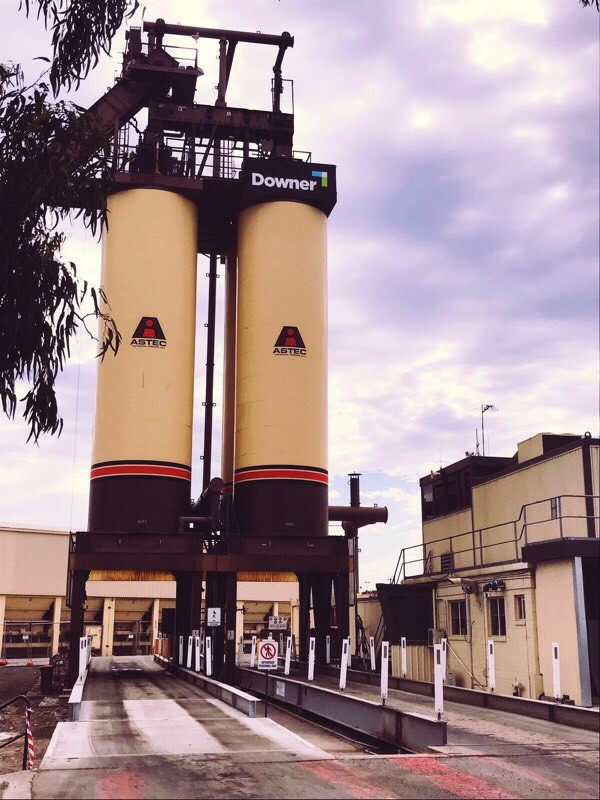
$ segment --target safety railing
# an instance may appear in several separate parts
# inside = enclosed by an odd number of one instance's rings
[[[404,548],[400,552],[391,583],[398,583],[408,577],[425,574],[438,574],[464,568],[477,567],[520,560],[522,547],[533,542],[559,538],[589,538],[589,521],[593,523],[594,537],[598,537],[600,518],[594,514],[587,513],[587,506],[600,500],[600,495],[577,495],[567,494],[523,504],[516,519],[481,528],[472,529]],[[583,503],[585,513],[575,513]],[[509,532],[504,539],[502,530]],[[464,539],[469,543],[463,547]]]
[[[114,163],[116,171],[151,173],[193,179],[212,177],[233,180],[239,180],[243,161],[248,158],[263,158],[269,155],[258,143],[246,142],[242,139],[226,138],[219,135],[216,127],[213,137],[197,138],[189,135],[169,133],[152,143],[141,141],[137,123],[131,123],[120,129],[114,148]],[[295,150],[292,155],[295,159],[310,162],[313,155],[308,151]]]
[[[23,770],[32,769],[34,756],[33,739],[31,733],[30,717],[32,710],[29,698],[25,695],[18,695],[0,706],[0,712],[10,706],[21,702],[25,702],[25,710],[24,714],[25,726],[23,732],[15,735],[4,741],[0,742],[0,750],[23,738],[24,738],[22,768]]]

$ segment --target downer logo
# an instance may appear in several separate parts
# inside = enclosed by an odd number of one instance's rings
[[[282,200],[297,201],[313,206],[328,215],[335,206],[337,197],[336,186],[336,169],[335,165],[300,161],[288,158],[271,158],[267,159],[247,158],[243,164],[241,174],[242,187],[241,204],[242,209],[256,204]]]
[[[293,326],[284,326],[281,331],[275,343],[273,354],[278,355],[293,356],[306,357],[307,351],[304,342],[298,328]]]
[[[321,178],[322,181],[302,179],[265,176],[259,173],[252,173],[252,186],[258,186],[275,187],[285,189],[293,189],[303,191],[313,191],[318,184],[327,186],[327,173],[321,171],[317,173],[313,171],[311,175]],[[325,183],[322,182],[324,178]]]
[[[158,348],[165,348],[167,344],[162,328],[157,318],[145,316],[141,319],[133,334],[131,342],[131,346],[135,347]]]

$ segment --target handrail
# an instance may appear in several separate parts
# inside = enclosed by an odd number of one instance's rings
[[[560,538],[565,538],[562,523],[566,519],[599,520],[599,516],[586,514],[562,514],[562,500],[567,498],[600,500],[600,495],[582,494],[567,494],[547,498],[522,505],[518,518],[482,528],[473,528],[469,530],[403,548],[400,553],[391,583],[395,584],[399,582],[402,574],[406,577],[406,569],[408,565],[425,561],[422,552],[424,546],[430,547],[439,543],[448,542],[453,556],[469,552],[473,553],[473,566],[483,566],[483,550],[504,545],[515,544],[516,560],[519,559],[519,544],[524,537],[527,545],[527,529],[533,526],[550,522],[558,522],[560,529]],[[527,521],[527,509],[556,500],[558,501],[557,505],[559,512],[556,517],[551,517],[540,520]],[[513,525],[513,536],[505,540],[482,543],[483,535],[489,531]],[[472,542],[469,547],[459,550],[455,549],[455,540],[467,536],[472,536]],[[409,552],[418,548],[421,552],[417,559],[407,559]],[[479,564],[476,563],[476,551],[480,553]],[[475,533],[479,534],[479,544],[475,543]],[[523,520],[518,535],[516,526]]]
[[[385,624],[383,612],[380,617],[379,622],[374,635],[374,646],[376,655],[377,655],[382,641],[385,634]]]
[[[17,741],[21,738],[24,738],[22,769],[25,770],[28,768],[28,730],[29,720],[32,710],[29,697],[26,695],[20,694],[0,706],[0,711],[20,700],[26,701],[25,714],[26,724],[24,732],[19,734],[0,744],[0,749],[1,749]]]

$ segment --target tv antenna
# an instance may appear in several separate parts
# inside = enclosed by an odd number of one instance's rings
[[[481,404],[481,411],[482,433],[482,455],[485,456],[485,444],[484,421],[484,416],[485,412],[490,411],[500,411],[492,404]]]

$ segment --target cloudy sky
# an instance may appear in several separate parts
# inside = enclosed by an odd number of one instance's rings
[[[348,502],[347,472],[362,472],[363,502],[389,506],[390,521],[361,533],[361,583],[366,589],[390,578],[400,549],[420,539],[418,478],[474,450],[482,402],[500,409],[486,414],[486,454],[511,456],[518,442],[540,431],[598,433],[598,14],[572,0],[273,0],[142,0],[147,20],[163,16],[167,22],[295,35],[295,46],[284,58],[284,77],[294,79],[297,149],[312,150],[314,160],[338,165],[338,203],[329,223],[330,393],[330,462],[332,503]],[[80,529],[86,526],[95,380],[94,345],[82,337],[60,382],[60,405],[66,423],[61,437],[28,444],[25,424],[0,419],[0,520],[4,522]],[[231,105],[268,108],[273,50],[246,45],[238,48],[228,98]],[[39,67],[29,59],[49,53],[49,35],[18,11],[18,0],[0,0],[4,23],[0,32],[1,60],[24,61],[30,78]],[[201,484],[202,411],[206,287],[201,280],[198,301],[197,367],[193,495]],[[89,106],[118,74],[124,35],[71,99]],[[64,252],[90,280],[99,281],[100,247],[90,234],[74,227]],[[197,102],[214,102],[217,64],[215,43],[202,46],[198,59],[205,72]],[[217,406],[213,475],[219,472],[220,410]],[[221,363],[216,374],[220,400]]]

